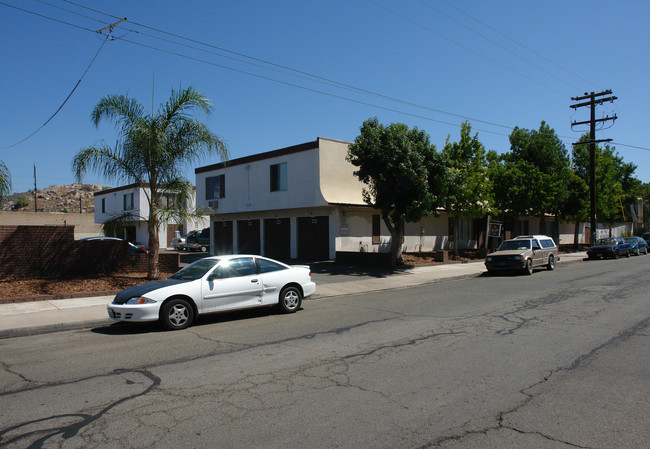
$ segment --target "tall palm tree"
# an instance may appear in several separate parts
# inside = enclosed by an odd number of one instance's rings
[[[211,102],[197,90],[190,88],[173,90],[168,101],[160,106],[156,114],[148,114],[138,101],[123,95],[110,95],[100,99],[94,109],[91,118],[96,127],[104,119],[115,122],[119,132],[115,148],[102,144],[83,149],[73,159],[73,170],[78,182],[90,170],[108,179],[127,184],[136,183],[145,188],[149,210],[147,220],[149,239],[149,249],[148,278],[157,279],[160,275],[158,259],[159,251],[159,228],[163,222],[175,216],[181,219],[192,215],[187,208],[187,201],[192,191],[192,185],[183,175],[183,169],[190,164],[199,162],[202,157],[215,154],[222,159],[228,158],[227,149],[222,139],[210,131],[205,124],[192,118],[191,113],[197,110],[207,116],[211,111]],[[176,210],[163,206],[161,197],[175,195],[179,206]],[[121,220],[129,219],[124,215]]]

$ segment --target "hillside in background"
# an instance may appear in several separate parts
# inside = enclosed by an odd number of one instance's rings
[[[76,183],[71,185],[53,186],[37,190],[35,199],[33,189],[27,192],[15,193],[2,200],[1,211],[48,212],[94,213],[94,193],[107,188],[101,185]],[[17,207],[26,201],[28,203],[23,207]]]

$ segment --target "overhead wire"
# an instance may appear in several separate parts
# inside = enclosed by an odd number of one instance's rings
[[[496,33],[520,47],[560,69],[593,86],[597,86],[597,84],[588,80],[579,74],[558,64],[554,61],[538,52],[526,46],[517,40],[512,38],[498,29],[488,24],[473,16],[446,0],[438,0],[456,10],[462,14]]]
[[[543,67],[528,59],[522,56],[486,35],[469,26],[423,0],[419,0],[419,2],[428,8],[447,18],[460,26],[477,35],[494,45],[510,54],[516,58],[523,61],[551,77],[575,89],[580,90],[580,88],[572,84],[549,71]]]
[[[504,64],[477,51],[472,48],[457,41],[444,34],[440,33],[432,28],[409,17],[391,8],[389,8],[373,0],[367,0],[371,3],[380,8],[385,10],[394,15],[410,23],[419,27],[432,34],[436,35],[441,38],[500,67],[519,76],[543,87],[563,97],[567,96],[566,94],[542,82],[520,72]]]
[[[3,150],[11,148],[19,145],[26,141],[35,135],[41,130],[57,115],[72,96],[88,72],[99,55],[105,44],[108,40],[110,36],[110,33],[108,33],[95,54],[78,81],[58,108],[42,125],[29,135],[21,140],[13,144],[6,146],[0,146],[0,149]]]
[[[210,52],[204,49],[180,43],[136,30],[130,29],[130,31],[149,37],[193,49],[214,54],[219,56],[274,71],[273,67],[298,74],[292,76],[296,76],[348,90],[373,96],[397,103],[430,111],[492,126],[508,129],[512,129],[512,126],[505,125],[439,109],[396,98],[348,84],[330,79],[298,69],[283,65],[235,51],[173,33],[133,21],[129,22],[140,27],[187,41],[234,55],[245,58],[244,60],[216,53]],[[97,13],[104,14],[112,18],[118,17],[77,3],[70,0],[62,0],[68,3],[90,10]],[[270,66],[258,65],[247,60],[255,61]],[[280,73],[289,74],[286,72],[280,71]]]
[[[129,21],[130,24],[183,40],[245,58],[245,60],[231,57],[153,35],[135,29],[123,27],[128,31],[151,38],[207,53],[270,70],[301,77],[308,80],[324,83],[333,86],[369,95],[402,104],[493,126],[509,129],[513,129],[513,127],[446,111],[395,98],[343,83],[303,71],[230,50],[133,21]],[[323,95],[408,116],[456,127],[460,127],[461,125],[399,110],[359,100],[354,99],[262,75],[180,53],[120,37],[111,36],[113,40],[119,41],[207,64],[224,69]],[[83,30],[97,33],[95,30],[8,4],[0,0],[0,4],[31,14]],[[107,22],[40,0],[36,1],[79,16],[105,24]],[[114,19],[120,19],[120,17],[67,0],[62,1]],[[478,131],[505,136],[510,136],[508,134],[482,129],[474,128]],[[376,5],[393,13],[400,14],[378,4],[372,0],[368,0]],[[645,148],[621,144],[620,145],[634,148],[645,149]],[[246,59],[259,62],[260,64],[252,63]],[[429,30],[437,34],[435,30]],[[90,65],[84,74],[89,70]],[[503,68],[508,68],[500,64]],[[15,146],[21,142],[10,146]],[[570,138],[566,136],[559,137]],[[463,45],[453,42],[458,45]]]

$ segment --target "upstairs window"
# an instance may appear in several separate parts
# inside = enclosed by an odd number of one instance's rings
[[[270,191],[283,191],[287,190],[287,163],[274,164],[270,166]]]
[[[171,210],[177,210],[179,209],[178,204],[179,204],[178,195],[174,194],[166,194],[168,195],[163,195],[161,198],[161,203],[162,207]]]
[[[134,193],[130,193],[128,194],[124,194],[123,197],[123,210],[125,211],[129,211],[134,209]]]
[[[206,178],[206,200],[210,200],[217,199],[225,197],[225,174]]]
[[[103,198],[101,200],[101,213],[106,213],[106,200],[107,199]]]

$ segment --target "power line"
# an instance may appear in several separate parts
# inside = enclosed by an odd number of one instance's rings
[[[559,77],[542,67],[501,44],[451,16],[423,0],[419,0],[421,4],[444,16],[471,32],[477,35],[496,46],[509,53],[513,56],[525,62],[539,70],[572,88],[579,89],[578,87]]]
[[[31,138],[47,125],[60,111],[71,97],[78,87],[85,76],[88,72],[98,56],[105,44],[108,40],[110,36],[110,31],[104,39],[96,53],[76,84],[62,103],[54,113],[37,129],[29,135],[21,140],[13,144],[6,146],[0,147],[2,150],[11,148],[19,145]]]
[[[527,51],[537,56],[564,71],[591,85],[596,86],[596,84],[588,80],[577,73],[560,65],[536,51],[526,46],[497,29],[464,11],[446,0],[439,0],[443,3],[457,10],[457,11],[496,33]]]
[[[539,85],[561,96],[566,97],[565,93],[560,92],[560,91],[533,78],[515,70],[508,66],[475,50],[474,49],[456,41],[441,33],[394,10],[380,4],[373,0],[367,0],[371,3],[380,8],[385,10],[394,15],[408,22],[421,28],[430,33],[438,36],[443,39],[456,45],[496,65],[521,77]]]
[[[510,130],[513,126],[501,124],[439,109],[392,97],[337,81],[262,59],[254,57],[190,38],[136,22],[130,20],[131,24],[194,43],[265,64],[271,67],[266,67],[262,65],[212,52],[204,49],[177,42],[127,27],[123,27],[125,30],[165,42],[200,51],[251,65],[268,70],[278,71],[277,67],[297,74],[297,75],[280,71],[285,74],[290,75],[367,95],[374,96],[389,101],[462,119],[477,123],[481,123]],[[215,63],[181,53],[163,49],[124,38],[113,37],[114,40],[122,40],[126,42],[182,57],[192,59],[215,66],[264,79],[325,95],[351,101],[389,111],[453,126],[460,127],[460,125],[451,123],[376,105],[371,103],[353,100],[342,96],[333,94],[287,82],[220,64]],[[67,0],[62,1],[114,19],[120,17]],[[42,3],[82,17],[105,23],[101,21],[65,8],[58,7],[42,0],[35,0]],[[481,131],[499,135],[506,134],[485,130]],[[41,14],[37,15],[52,20],[58,20]]]
[[[129,22],[143,28],[190,42],[214,49],[280,69],[296,73],[299,77],[341,88],[373,96],[394,102],[442,114],[506,129],[512,129],[512,126],[500,124],[464,115],[422,105],[382,94],[307,72],[302,70],[279,64],[266,60],[197,40],[140,23],[133,21]],[[275,70],[275,69],[256,64],[249,61],[234,58],[166,39],[136,30],[125,28],[130,31],[149,37],[193,49],[201,51],[248,64],[270,70]],[[62,0],[66,2],[112,18],[116,18],[116,16],[76,3],[70,0]]]

